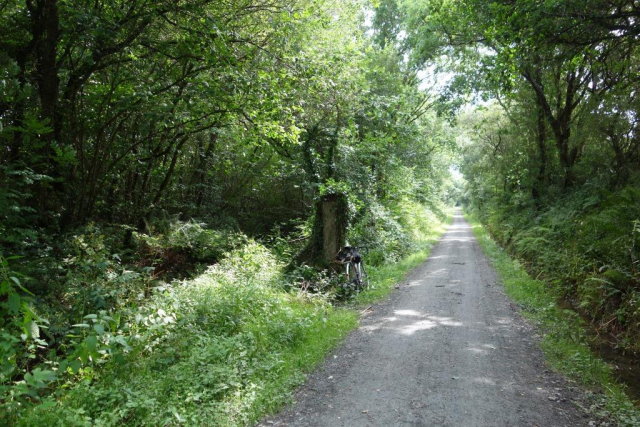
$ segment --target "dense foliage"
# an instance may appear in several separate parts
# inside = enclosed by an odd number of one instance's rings
[[[1,422],[48,425],[186,423],[204,425],[207,418],[239,425],[274,404],[257,401],[280,381],[286,381],[286,363],[298,364],[308,350],[316,360],[354,318],[332,309],[328,302],[338,297],[332,272],[320,271],[304,249],[317,241],[318,199],[337,194],[344,202],[344,239],[368,246],[367,260],[374,266],[397,261],[424,245],[423,233],[444,219],[443,207],[455,194],[448,170],[454,145],[451,129],[431,109],[432,95],[421,89],[416,66],[406,60],[404,49],[381,34],[398,24],[394,16],[378,13],[372,23],[369,2],[328,0],[128,1],[11,0],[0,3],[0,416]],[[178,389],[197,377],[200,387]],[[321,294],[314,298],[298,295],[299,290]],[[324,322],[335,325],[320,336]],[[204,362],[210,370],[197,371]]]
[[[366,262],[381,270],[426,247],[426,235],[446,219],[445,205],[461,200],[482,219],[494,237],[592,321],[599,332],[615,336],[622,347],[640,349],[640,182],[638,6],[632,1],[334,0],[80,0],[9,0],[0,3],[0,413],[2,422],[45,425],[244,424],[278,404],[308,360],[316,360],[353,323],[353,315],[331,307],[334,300],[350,298],[327,265],[327,236],[367,247]],[[453,180],[449,168],[456,161],[465,179]]]
[[[601,1],[541,1],[535,0],[495,1],[467,0],[457,1],[435,0],[426,2],[406,2],[408,40],[417,62],[444,54],[443,67],[450,73],[447,93],[452,109],[460,105],[460,100],[470,100],[476,105],[460,116],[462,157],[460,169],[466,179],[465,203],[478,213],[496,239],[520,257],[538,276],[546,279],[557,291],[593,321],[599,333],[617,335],[619,346],[640,348],[640,180],[640,148],[638,108],[640,81],[637,64],[640,57],[637,22],[639,11],[637,3],[625,0]],[[424,50],[424,46],[439,46],[434,50]]]

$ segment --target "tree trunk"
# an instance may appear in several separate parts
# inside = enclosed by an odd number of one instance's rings
[[[548,160],[546,143],[547,137],[547,130],[545,122],[544,111],[540,108],[538,108],[537,127],[537,135],[538,149],[539,163],[537,180],[532,190],[532,195],[538,207],[539,207],[539,199],[547,183],[547,174],[546,172]]]
[[[57,65],[57,45],[60,34],[57,0],[44,0],[42,7],[42,22],[39,23],[44,31],[44,35],[38,44],[37,49],[38,55],[37,68],[39,84],[39,92],[43,118],[48,119],[50,125],[53,131],[45,136],[49,143],[44,149],[51,150],[50,142],[59,136],[60,126],[57,114],[57,106],[59,94],[59,81]]]
[[[214,151],[217,141],[219,135],[218,132],[211,132],[209,136],[209,143],[206,149],[201,155],[201,156],[197,172],[196,183],[197,194],[196,205],[196,210],[199,211],[204,201],[205,190],[205,186],[207,179],[207,168]]]
[[[615,165],[615,174],[614,185],[618,185],[626,183],[629,178],[629,171],[628,162],[621,141],[621,136],[616,131],[613,125],[607,132],[611,147],[614,153]]]
[[[561,94],[557,94],[556,110],[554,114],[548,99],[542,79],[542,73],[538,68],[537,70],[524,72],[523,75],[530,84],[536,95],[536,99],[538,106],[542,111],[550,126],[554,136],[558,153],[559,161],[564,173],[564,180],[563,184],[565,188],[570,187],[573,183],[573,166],[578,159],[581,153],[581,146],[570,148],[571,130],[571,124],[574,112],[582,98],[578,93],[579,88],[578,83],[579,77],[579,73],[571,72],[567,72],[565,77],[566,81],[566,87],[564,96],[564,100],[562,100]]]
[[[182,147],[186,142],[189,138],[189,136],[184,136],[177,144],[172,156],[170,164],[168,169],[163,180],[160,185],[152,202],[152,208],[157,205],[161,198],[165,189],[166,189],[169,183],[176,165],[178,156],[181,152]]]
[[[556,141],[556,145],[559,155],[559,161],[564,173],[564,180],[563,185],[566,189],[571,186],[573,181],[573,176],[572,171],[575,158],[570,152],[569,142],[570,140],[570,131],[569,124],[565,122],[564,123],[560,122],[554,128],[554,133]]]

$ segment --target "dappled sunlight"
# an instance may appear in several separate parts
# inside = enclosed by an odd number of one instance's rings
[[[461,248],[465,247],[464,243],[468,243],[473,241],[473,237],[471,225],[464,221],[463,216],[457,213],[454,217],[455,219],[453,224],[449,228],[441,240],[444,245],[455,243]]]
[[[403,335],[412,335],[417,332],[420,331],[432,329],[439,326],[461,327],[465,325],[462,322],[456,321],[448,317],[422,315],[418,314],[422,319],[406,325],[392,327],[391,329],[395,330]],[[408,316],[414,317],[417,315],[411,314]],[[413,311],[412,309],[407,311]]]
[[[440,240],[445,243],[458,242],[470,242],[474,240],[475,239],[471,236],[467,237],[454,237],[448,238],[450,237],[444,237],[444,238]]]
[[[432,329],[439,326],[450,327],[461,327],[465,324],[450,317],[443,316],[431,315],[410,309],[400,309],[393,312],[394,316],[384,318],[379,322],[373,324],[360,326],[360,330],[367,332],[371,332],[383,329],[392,330],[402,335],[412,335],[417,332]]]
[[[467,347],[466,350],[478,355],[486,355],[489,353],[486,349],[475,347]]]
[[[439,324],[447,326],[457,326],[455,327],[463,326],[463,322],[456,321],[448,317],[432,316],[427,317],[437,322]]]
[[[407,335],[411,335],[418,331],[426,330],[434,328],[439,325],[437,322],[430,320],[421,320],[414,323],[397,328],[396,329],[400,334]]]
[[[496,349],[496,345],[488,343],[484,343],[484,344],[479,343],[477,344],[472,344],[465,348],[465,350],[470,352],[476,355],[487,355],[491,353],[491,351]]]
[[[394,314],[395,314],[399,316],[422,316],[424,315],[418,312],[419,311],[411,310],[394,310]]]

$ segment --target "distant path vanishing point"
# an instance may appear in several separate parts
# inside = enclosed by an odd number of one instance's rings
[[[363,318],[361,324],[309,379],[295,395],[296,403],[280,414],[262,421],[261,426],[498,426],[589,426],[588,420],[572,402],[582,400],[582,392],[573,388],[559,375],[547,370],[532,327],[521,319],[514,304],[506,297],[494,271],[476,240],[467,221],[458,211],[453,223],[434,248],[428,260],[413,271],[396,291],[385,301],[372,307]]]

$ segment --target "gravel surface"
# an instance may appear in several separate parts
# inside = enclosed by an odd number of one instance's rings
[[[519,316],[517,308],[505,295],[493,270],[462,215],[458,213],[449,229],[434,248],[429,259],[413,271],[389,298],[365,311],[360,325],[295,394],[295,404],[276,416],[262,420],[261,426],[582,426],[595,425],[577,407],[583,397],[579,389],[572,387],[562,376],[546,369],[537,341],[536,331]]]

